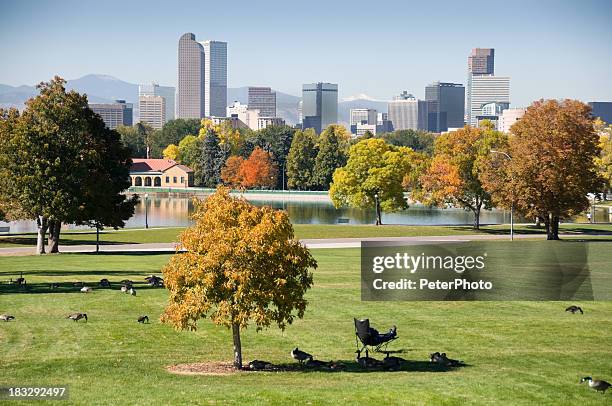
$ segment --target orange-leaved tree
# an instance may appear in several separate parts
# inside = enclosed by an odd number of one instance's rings
[[[501,156],[491,160],[483,174],[484,185],[492,194],[498,205],[508,207],[512,204],[519,213],[528,218],[540,218],[545,223],[548,240],[558,240],[559,220],[584,211],[589,207],[588,194],[602,191],[605,184],[596,164],[596,159],[600,154],[599,139],[594,129],[590,106],[575,100],[541,100],[533,103],[522,118],[512,126],[508,146],[505,150],[508,158],[500,162]]]
[[[242,356],[240,331],[253,322],[258,330],[276,323],[282,330],[296,318],[303,318],[307,303],[304,294],[313,284],[312,269],[318,265],[306,247],[294,238],[293,229],[286,212],[266,207],[255,207],[244,199],[230,196],[228,189],[221,187],[204,201],[196,200],[196,209],[193,215],[195,223],[181,234],[179,247],[185,251],[174,254],[162,271],[169,294],[169,302],[162,317],[162,322],[168,323],[179,329],[196,329],[198,319],[209,317],[214,323],[233,329],[234,365],[238,368],[242,368]]]
[[[482,209],[489,209],[493,206],[490,193],[483,188],[481,176],[483,163],[488,161],[492,149],[497,148],[506,144],[506,136],[502,133],[494,130],[490,123],[480,128],[475,128],[468,126],[462,129],[441,135],[435,140],[434,149],[434,157],[431,161],[430,166],[420,178],[420,185],[421,189],[412,194],[416,199],[428,204],[443,206],[448,204],[466,209],[472,212],[474,216],[474,228],[478,229],[480,225],[480,214]]]
[[[274,163],[270,154],[259,147],[256,147],[251,154],[248,159],[243,162],[240,168],[239,175],[242,181],[242,186],[246,188],[267,187],[272,187],[276,184],[278,173],[278,169]]]
[[[240,156],[230,156],[227,160],[224,166],[221,171],[221,178],[224,184],[228,185],[232,187],[237,187],[242,185],[242,179],[240,175],[240,171],[241,167],[244,162],[244,158]]]

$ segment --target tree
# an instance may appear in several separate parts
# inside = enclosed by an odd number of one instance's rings
[[[403,180],[411,170],[411,162],[415,153],[407,147],[395,147],[380,139],[372,138],[361,141],[350,148],[348,160],[346,166],[335,170],[329,193],[335,207],[347,206],[361,208],[375,208],[375,196],[378,195],[381,209],[385,211],[393,211],[406,208],[407,204],[402,186]],[[381,224],[379,212],[377,214],[377,224]]]
[[[333,174],[336,169],[345,165],[347,160],[348,148],[350,135],[344,127],[340,125],[330,125],[320,134],[318,145],[318,152],[313,171],[313,185],[321,190],[328,190],[331,182]]]
[[[483,179],[486,187],[492,194],[497,204],[507,208],[511,203],[519,213],[528,218],[540,218],[544,222],[549,240],[559,240],[558,229],[560,219],[580,213],[589,208],[588,193],[601,191],[605,183],[599,172],[594,159],[601,153],[598,143],[598,137],[594,129],[590,106],[581,102],[569,99],[564,101],[550,100],[535,101],[527,110],[524,116],[511,127],[511,135],[508,146],[504,150],[512,159],[504,159],[498,155],[487,164]]]
[[[599,146],[601,150],[600,156],[596,158],[596,164],[600,174],[604,179],[605,181],[603,193],[605,201],[607,199],[607,195],[612,185],[612,126],[605,126],[603,122],[599,119],[596,119],[594,124],[595,130],[599,135]]]
[[[264,188],[262,187],[272,188],[277,183],[278,169],[274,162],[272,161],[271,154],[258,147],[256,147],[248,159],[241,164],[238,177],[241,179],[241,185],[246,188]]]
[[[299,130],[294,135],[287,159],[287,184],[290,189],[304,190],[308,190],[312,188],[313,184],[312,180],[314,167],[317,154],[317,147],[316,145],[317,137],[314,129],[307,129],[303,131]]]
[[[180,153],[179,147],[178,146],[174,144],[169,144],[163,151],[163,158],[166,159],[176,160],[179,159]]]
[[[197,163],[202,145],[202,141],[198,136],[188,135],[182,139],[178,145],[178,162],[194,169]]]
[[[492,209],[492,202],[490,193],[483,188],[481,177],[482,163],[489,158],[491,149],[499,147],[505,143],[506,137],[503,133],[493,130],[493,126],[485,124],[485,128],[475,128],[467,126],[462,129],[439,136],[435,141],[434,156],[427,171],[423,175],[420,180],[423,189],[414,194],[416,198],[426,203],[440,206],[449,205],[461,207],[472,212],[474,216],[474,229],[479,229],[481,209]]]
[[[213,131],[209,131],[204,137],[202,141],[202,146],[199,152],[199,155],[194,166],[195,176],[199,185],[212,188],[219,186],[221,179],[221,170],[228,156],[228,151],[222,150],[219,139]]]
[[[246,139],[242,152],[242,157],[248,157],[257,146],[265,151],[270,153],[273,161],[278,169],[284,172],[277,179],[276,188],[283,189],[286,185],[283,184],[283,178],[286,178],[286,160],[290,150],[294,134],[296,130],[286,125],[280,126],[270,126],[256,132],[250,137]]]
[[[180,237],[180,246],[186,252],[173,255],[163,269],[164,281],[169,291],[169,302],[162,317],[162,322],[172,324],[175,328],[196,330],[198,319],[209,317],[213,323],[232,329],[235,368],[242,368],[242,350],[240,332],[253,322],[258,331],[275,323],[281,330],[298,318],[303,318],[308,301],[303,297],[314,281],[309,268],[316,268],[317,264],[306,247],[294,238],[293,229],[286,212],[266,207],[255,207],[242,198],[231,197],[227,189],[220,188],[203,202],[196,200],[196,209],[193,217],[195,224],[184,231]]]
[[[221,178],[225,185],[233,187],[238,187],[242,185],[243,180],[240,174],[241,167],[245,160],[240,156],[230,156],[227,160],[221,172]]]
[[[159,130],[155,130],[148,123],[138,123],[133,126],[118,126],[117,130],[121,135],[122,142],[131,149],[133,157],[142,158],[146,158],[161,157],[161,148],[157,146],[159,145],[158,139],[160,134]]]
[[[199,119],[176,119],[168,121],[164,124],[160,134],[159,140],[160,146],[162,149],[171,144],[177,145],[182,139],[188,135],[195,135],[199,134],[201,122]]]
[[[414,151],[423,152],[429,155],[433,153],[435,137],[434,134],[424,131],[408,129],[409,130],[399,130],[388,133],[384,133],[379,137],[391,144],[397,146],[404,146],[413,149]]]
[[[39,84],[40,94],[26,102],[26,108],[21,116],[16,110],[0,113],[0,144],[4,147],[0,151],[0,173],[3,179],[0,202],[11,202],[1,205],[11,219],[35,219],[38,225],[37,254],[45,253],[44,240],[48,229],[50,252],[58,252],[61,223],[84,224],[94,222],[101,225],[122,226],[124,221],[132,215],[136,199],[128,200],[121,192],[129,186],[130,151],[120,141],[120,136],[116,131],[107,129],[101,118],[88,107],[87,97],[74,91],[66,92],[64,80],[56,76],[51,82]]]

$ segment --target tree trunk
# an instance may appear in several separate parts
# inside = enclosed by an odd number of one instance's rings
[[[545,219],[545,223],[547,236],[547,240],[559,240],[558,229],[559,231],[559,216],[554,215],[549,213]]]
[[[49,251],[51,253],[59,253],[59,240],[61,228],[61,222],[57,220],[49,221],[49,235],[48,239]]]
[[[40,255],[45,253],[45,236],[48,226],[47,219],[42,216],[38,216],[37,220],[37,241],[36,254]]]
[[[381,212],[380,204],[377,204],[376,207],[376,225],[382,225]]]
[[[238,323],[232,323],[233,344],[234,354],[234,366],[238,369],[242,369],[242,355],[241,348],[240,327]]]
[[[97,224],[96,227],[96,253],[100,252],[99,251],[99,234],[100,228]]]
[[[480,207],[479,207],[474,210],[473,209],[474,217],[474,222],[473,227],[475,230],[479,230],[480,224],[480,211],[481,211]]]

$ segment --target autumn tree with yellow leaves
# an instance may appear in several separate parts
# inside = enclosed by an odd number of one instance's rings
[[[275,324],[282,330],[297,318],[303,318],[307,303],[304,295],[314,282],[311,270],[318,265],[306,247],[294,238],[293,228],[286,212],[266,207],[255,207],[244,199],[230,196],[228,189],[220,188],[204,201],[196,200],[196,209],[193,217],[195,224],[184,231],[180,237],[180,250],[172,256],[163,270],[166,285],[169,292],[169,302],[162,317],[162,322],[172,324],[175,328],[195,330],[199,319],[210,318],[213,323],[232,329],[235,368],[242,368],[242,354],[240,332],[250,324],[255,324],[257,331]]]

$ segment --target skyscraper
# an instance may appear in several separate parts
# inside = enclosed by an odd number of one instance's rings
[[[276,93],[271,91],[271,87],[248,87],[248,103],[249,109],[259,110],[260,117],[276,117]]]
[[[176,114],[177,118],[201,118],[205,116],[205,90],[204,47],[196,41],[194,33],[185,33],[180,38],[178,48],[178,86]]]
[[[388,117],[392,124],[394,130],[404,130],[408,129],[417,130],[428,130],[428,102],[423,100],[418,100],[413,96],[405,91],[395,97],[393,101],[389,102],[388,107]]]
[[[337,123],[338,117],[338,84],[324,83],[320,83],[303,84],[302,91],[302,129],[313,128],[318,134],[329,125]]]
[[[612,124],[612,102],[599,102],[595,101],[587,103],[592,109],[592,113],[593,117],[599,118],[603,121],[608,124]]]
[[[460,128],[464,126],[465,103],[465,89],[462,84],[439,82],[435,82],[425,87],[425,98],[428,102],[428,122],[429,131],[440,133],[446,131],[450,128]]]
[[[494,49],[490,48],[474,48],[468,58],[468,82],[466,100],[466,110],[465,115],[467,123],[472,126],[478,126],[478,117],[491,116],[498,116],[501,111],[509,106],[510,102],[510,78],[506,77],[494,76]],[[491,104],[494,103],[495,109],[500,111],[491,113],[482,111],[484,107]]]
[[[224,116],[226,112],[227,102],[227,43],[218,41],[208,40],[201,43],[204,50],[204,63],[205,67],[204,80],[204,97],[205,101],[204,116]]]
[[[468,96],[467,94],[468,103],[467,107],[468,111],[468,124],[475,127],[478,125],[478,116],[489,115],[488,112],[482,111],[484,107],[492,103],[508,108],[510,103],[510,78],[490,75],[474,75],[470,74],[468,77]],[[494,111],[492,115],[498,115]]]
[[[471,53],[468,57],[468,73],[479,74],[494,75],[494,49],[490,48],[473,48]]]
[[[160,96],[164,98],[165,110],[165,119],[164,123],[171,120],[175,119],[175,88],[168,86],[161,86],[155,82],[150,84],[143,84],[139,85],[139,96]],[[142,109],[140,106],[140,112]]]
[[[166,100],[163,96],[147,95],[141,95],[139,98],[140,122],[149,124],[153,129],[161,129],[166,121]]]
[[[116,129],[118,125],[132,126],[133,122],[133,103],[128,103],[124,100],[117,100],[113,103],[89,103],[89,108],[99,115],[109,129]]]

